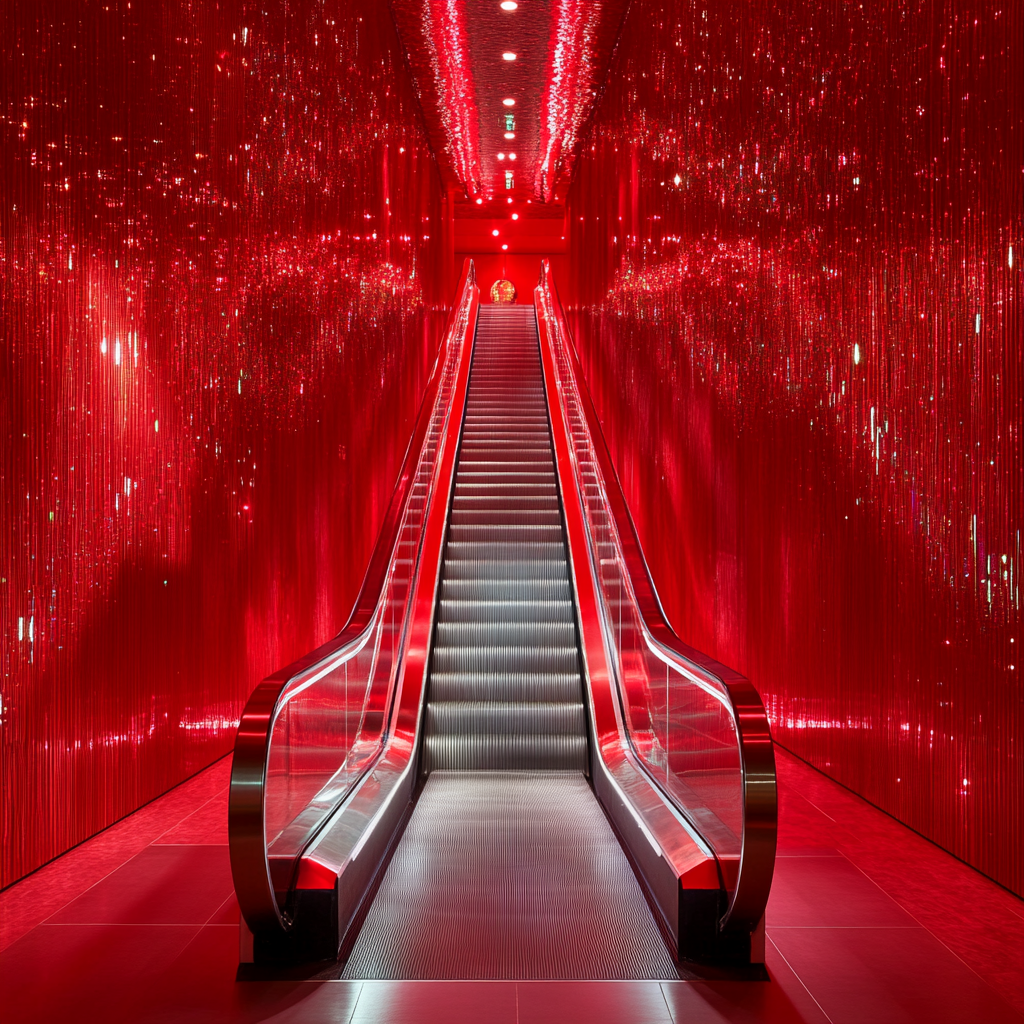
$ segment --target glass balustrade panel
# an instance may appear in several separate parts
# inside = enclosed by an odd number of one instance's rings
[[[632,749],[652,777],[711,846],[727,874],[727,886],[742,849],[743,782],[737,729],[731,702],[721,681],[670,647],[658,642],[644,621],[635,598],[614,516],[583,407],[568,338],[550,291],[544,300],[553,333],[555,370],[558,381],[558,399],[569,425],[571,452],[582,501],[603,616],[625,724]]]

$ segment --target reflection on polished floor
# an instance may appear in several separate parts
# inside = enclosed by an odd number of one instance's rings
[[[767,982],[741,980],[517,982],[306,980],[237,982],[238,918],[227,858],[226,804],[229,763],[227,758],[0,894],[0,983],[5,1024],[36,1022],[253,1022],[266,1020],[366,1024],[373,1021],[520,1022],[793,1022],[927,1021],[933,1024],[1020,1022],[1024,1017],[1024,903],[780,749],[780,848],[768,915]]]

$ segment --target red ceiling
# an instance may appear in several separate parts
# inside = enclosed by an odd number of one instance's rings
[[[458,216],[495,217],[507,208],[509,198],[520,209],[529,204],[529,217],[561,216],[579,132],[588,115],[615,42],[627,0],[519,0],[514,11],[503,10],[498,0],[391,0],[418,87],[430,135],[446,187],[459,193]],[[506,139],[505,114],[515,115],[514,139]],[[506,171],[513,172],[513,188],[506,188]],[[502,59],[505,52],[516,54],[514,62]],[[507,97],[516,103],[510,108],[502,103]]]

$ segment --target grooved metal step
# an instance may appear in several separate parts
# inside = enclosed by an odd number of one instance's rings
[[[450,769],[587,769],[587,733],[574,614],[534,313],[528,306],[509,310],[481,310],[476,335],[444,562],[424,731],[423,767],[426,772]]]
[[[579,693],[582,681],[578,672],[511,672],[495,673],[471,672],[435,672],[431,679],[432,694],[437,701],[470,701],[478,697],[481,688],[485,688],[495,701],[504,701],[514,698],[525,701],[572,702]]]

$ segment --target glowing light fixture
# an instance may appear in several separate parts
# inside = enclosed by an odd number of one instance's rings
[[[505,51],[502,55],[503,60],[511,62],[517,60],[517,53],[510,51]]]
[[[516,154],[513,152],[508,154],[508,158],[511,162],[516,160]]]
[[[497,237],[499,236],[499,230],[497,229],[493,229],[492,232],[492,236]]]
[[[476,204],[478,205],[482,205],[483,201],[483,199],[481,198],[477,198],[476,200]]]
[[[519,214],[517,213],[512,213],[511,218],[513,221],[517,221],[519,218]]]
[[[502,101],[504,106],[511,107],[515,106],[516,102],[514,98],[506,98]]]
[[[512,170],[505,170],[505,185],[506,189],[512,189],[514,186],[514,176]]]
[[[511,12],[516,10],[519,4],[513,0],[504,0],[500,4],[500,8],[505,11]]]
[[[496,154],[496,156],[497,160],[502,161],[505,159],[505,155],[502,151]]]
[[[505,132],[503,137],[507,140],[511,140],[515,139],[515,132]]]

